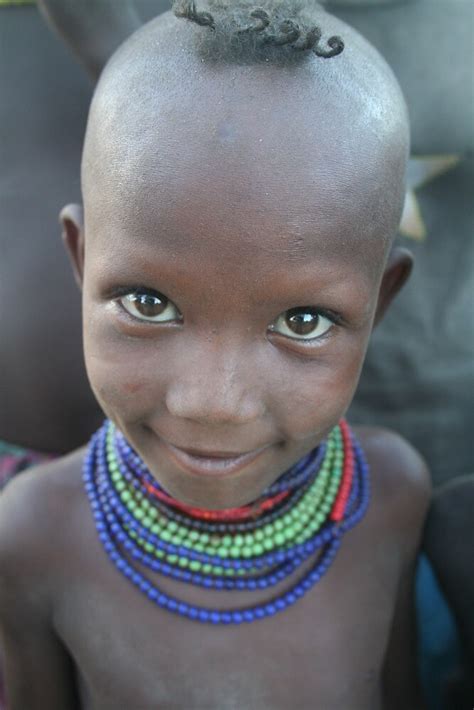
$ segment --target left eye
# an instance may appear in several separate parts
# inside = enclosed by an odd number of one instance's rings
[[[296,340],[309,340],[316,339],[325,334],[334,325],[334,321],[320,313],[317,309],[310,307],[300,307],[286,311],[280,315],[270,327],[271,331]]]
[[[163,323],[172,321],[181,320],[181,316],[176,306],[165,296],[159,292],[137,290],[120,297],[119,302],[128,313],[134,317],[142,321]]]

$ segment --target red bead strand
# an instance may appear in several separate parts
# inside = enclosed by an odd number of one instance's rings
[[[285,499],[289,495],[289,491],[283,491],[270,498],[266,499],[260,503],[256,502],[249,506],[219,510],[207,510],[188,506],[171,497],[144,481],[143,484],[148,492],[160,500],[182,511],[188,515],[204,520],[219,522],[224,522],[242,520],[257,516],[262,512],[270,510]]]
[[[340,522],[344,516],[353,481],[354,469],[354,458],[352,449],[352,445],[349,426],[345,420],[341,420],[339,424],[342,436],[344,456],[343,461],[343,469],[340,487],[330,515],[330,519],[336,522]]]

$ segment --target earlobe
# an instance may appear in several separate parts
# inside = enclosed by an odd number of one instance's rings
[[[381,320],[393,299],[401,289],[408,279],[411,273],[413,265],[413,257],[410,251],[401,247],[394,247],[391,252],[382,278],[374,321],[374,327]]]
[[[85,245],[84,240],[84,230],[83,209],[81,205],[71,204],[63,208],[59,217],[62,227],[62,239],[72,264],[75,279],[80,289],[82,289],[84,266]]]

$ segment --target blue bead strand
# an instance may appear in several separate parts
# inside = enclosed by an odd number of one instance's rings
[[[197,552],[182,545],[178,547],[172,543],[164,541],[147,529],[129,513],[116,494],[111,483],[106,480],[108,474],[104,451],[105,438],[102,434],[101,446],[102,454],[98,461],[99,481],[99,492],[108,496],[108,502],[111,508],[116,512],[117,516],[128,528],[133,530],[136,534],[163,552],[174,555],[185,555],[194,560],[207,564],[235,569],[251,569],[256,566],[261,568],[279,563],[285,562],[286,558],[304,555],[306,551],[310,550],[310,554],[332,537],[332,530],[336,527],[336,523],[328,523],[322,531],[314,536],[313,543],[308,541],[282,551],[273,552],[262,555],[256,560],[249,559],[239,560],[227,560],[220,557]]]
[[[321,531],[307,542],[292,547],[288,558],[286,550],[261,556],[258,566],[255,560],[224,560],[220,558],[201,554],[182,546],[177,547],[160,539],[138,523],[118,500],[108,473],[106,455],[107,429],[105,425],[92,439],[84,464],[84,482],[93,513],[99,537],[109,558],[119,571],[155,604],[169,611],[202,623],[223,624],[235,624],[248,623],[279,613],[305,595],[324,575],[333,561],[341,542],[341,537],[362,518],[368,506],[370,494],[368,467],[359,444],[352,438],[355,461],[354,479],[347,506],[345,519],[339,524],[327,523]],[[212,560],[211,564],[226,567],[225,563],[243,563],[234,569],[250,569],[258,567],[277,565],[265,578],[221,579],[216,589],[252,589],[255,583],[259,589],[275,585],[293,571],[317,549],[323,548],[318,559],[310,570],[288,591],[272,601],[246,609],[220,611],[192,605],[166,595],[130,564],[120,551],[120,545],[137,561],[166,576],[173,576],[173,568],[144,553],[127,533],[127,527],[140,534],[158,549],[180,555],[184,552],[190,557],[204,561]],[[206,587],[211,586],[205,575],[195,575],[181,570],[181,580]],[[209,578],[212,583],[217,579]],[[225,587],[229,583],[236,585]]]

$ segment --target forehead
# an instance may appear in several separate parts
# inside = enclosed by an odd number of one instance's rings
[[[87,222],[89,264],[93,261],[95,273],[121,275],[130,282],[151,284],[186,283],[188,289],[193,282],[200,293],[203,288],[221,289],[224,294],[231,284],[234,292],[252,300],[278,298],[283,294],[311,293],[311,284],[330,290],[343,281],[352,294],[356,283],[361,298],[367,297],[377,283],[384,260],[386,243],[383,239],[367,239],[343,211],[331,211],[329,202],[325,213],[308,202],[283,179],[262,182],[249,179],[249,171],[209,170],[193,163],[185,172],[189,179],[181,178],[179,186],[155,174],[146,181],[146,190],[135,189],[128,196],[114,202],[115,207],[109,220],[96,212]]]
[[[307,258],[314,250],[344,259],[366,252],[378,261],[385,250],[397,205],[401,166],[400,146],[389,145],[370,124],[381,121],[379,104],[364,100],[362,109],[349,114],[350,101],[341,102],[340,93],[323,83],[315,93],[314,66],[291,68],[260,66],[196,68],[193,64],[159,89],[145,86],[131,102],[124,93],[105,92],[91,119],[83,175],[87,238],[133,236],[136,241],[157,240],[178,252],[193,243],[193,250],[216,250],[232,259],[249,249],[264,255],[265,250],[291,252],[293,259]],[[361,106],[360,89],[353,96],[355,106]],[[386,197],[391,191],[393,204]]]

